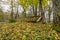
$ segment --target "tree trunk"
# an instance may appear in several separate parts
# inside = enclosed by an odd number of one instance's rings
[[[17,8],[17,12],[15,18],[16,19],[17,19],[19,15],[18,12],[18,6]]]
[[[33,12],[34,16],[37,16],[37,7],[33,6]]]
[[[25,16],[26,18],[26,12],[25,7],[23,12],[22,14],[24,18]]]
[[[48,10],[49,14],[48,12],[49,19],[48,21],[50,24],[50,18],[52,10],[50,7],[50,5]]]
[[[11,19],[13,19],[13,0],[11,0],[11,7],[12,5],[11,9],[12,7],[11,12]]]
[[[35,13],[34,6],[32,7],[33,9],[33,15]]]
[[[38,20],[41,21],[42,23],[46,22],[44,21],[45,17],[44,19],[44,13],[42,5],[42,0],[39,0],[39,8],[41,12],[41,19],[39,17]],[[39,19],[40,19],[40,20],[39,20]]]
[[[35,7],[35,11],[34,16],[37,16],[37,7]]]
[[[57,4],[58,2],[57,1],[59,0],[55,1],[57,0],[53,0],[53,9],[54,7],[53,12],[53,21],[56,25],[58,22],[58,15],[57,17],[58,11],[57,12],[58,8],[57,6],[59,5]]]
[[[16,20],[19,16],[18,11],[18,8],[19,4],[17,0],[17,12],[15,18]]]

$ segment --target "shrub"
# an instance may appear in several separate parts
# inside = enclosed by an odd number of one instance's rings
[[[2,13],[0,13],[0,22],[4,21],[4,14]]]
[[[10,23],[16,22],[16,20],[14,19],[10,19],[9,22]]]

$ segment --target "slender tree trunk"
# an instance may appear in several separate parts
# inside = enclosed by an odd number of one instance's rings
[[[35,11],[34,16],[37,16],[37,7],[35,7]]]
[[[33,15],[35,13],[34,9],[34,5],[33,8]]]
[[[48,21],[50,24],[50,18],[52,10],[50,7],[50,5],[48,10],[49,14],[48,12],[49,19]]]
[[[17,12],[15,18],[16,20],[19,16],[18,11],[18,8],[19,4],[17,0]]]
[[[16,19],[17,19],[19,15],[18,12],[18,6],[17,8],[17,12],[15,18]]]
[[[53,9],[54,7],[53,14],[53,21],[56,25],[58,22],[58,15],[57,17],[58,11],[56,10],[58,10],[57,6],[58,6],[57,2],[58,3],[57,1],[59,0],[55,1],[57,0],[53,0]]]
[[[33,6],[33,12],[34,16],[37,16],[37,7]]]
[[[35,6],[33,6],[33,13],[36,21],[37,17],[36,19],[37,15],[37,7]]]
[[[23,12],[22,14],[24,18],[25,16],[26,18],[26,12],[25,7]]]
[[[13,0],[11,0],[11,7],[12,5],[11,9],[12,7],[11,12],[11,19],[13,19]]]

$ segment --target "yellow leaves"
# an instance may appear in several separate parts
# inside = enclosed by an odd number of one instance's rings
[[[28,6],[28,0],[19,0],[19,4],[22,5],[22,6],[25,10]]]
[[[26,22],[22,20],[27,20],[27,18],[24,19],[20,19],[20,21],[15,23],[4,24],[3,26],[0,26],[0,35],[5,37],[0,37],[2,38],[7,37],[7,40],[9,36],[9,38],[13,38],[13,40],[19,39],[21,38],[21,40],[29,39],[34,40],[34,38],[39,37],[43,38],[44,37],[48,36],[49,35],[50,37],[52,34],[58,36],[56,35],[58,34],[54,34],[52,33],[56,33],[55,30],[54,31],[51,27],[53,26],[49,24],[44,24],[38,23]],[[3,36],[6,35],[7,34],[8,32],[8,36]],[[28,20],[30,20],[29,18]],[[51,29],[52,29],[52,30],[51,31]],[[3,35],[3,34],[4,34],[5,35]],[[15,38],[16,39],[14,39],[14,38]],[[47,35],[46,35],[46,34],[47,34]]]
[[[14,39],[15,38],[17,38],[15,34],[13,32],[10,36]]]
[[[14,32],[17,34],[18,33],[20,33],[20,29],[15,28]]]
[[[31,6],[38,6],[38,0],[32,0],[33,5]]]
[[[47,5],[48,4],[48,0],[43,0],[42,3],[43,5]]]
[[[37,8],[38,4],[38,0],[19,0],[19,4],[22,5],[23,8],[26,9],[30,6],[28,5],[32,6],[36,6]]]
[[[56,31],[54,30],[52,30],[52,33],[56,33]]]
[[[22,40],[26,40],[26,36],[24,35],[23,34]]]
[[[31,29],[30,28],[26,28],[25,32],[26,31],[27,32],[31,32]]]
[[[48,1],[50,0],[43,0],[42,3],[42,5],[43,7],[48,6]]]

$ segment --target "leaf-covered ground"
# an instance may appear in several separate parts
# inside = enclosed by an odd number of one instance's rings
[[[30,22],[28,20],[30,20],[29,18],[27,19],[22,18],[22,19],[21,18],[18,20],[19,22],[15,22],[15,23],[0,24],[0,40],[60,40],[60,33],[57,33],[55,30],[52,29],[52,25],[50,24],[33,23],[33,22]],[[33,19],[31,19],[32,21]],[[34,19],[35,20],[35,19]],[[26,21],[27,20],[27,21]],[[59,34],[59,35],[58,34]]]

